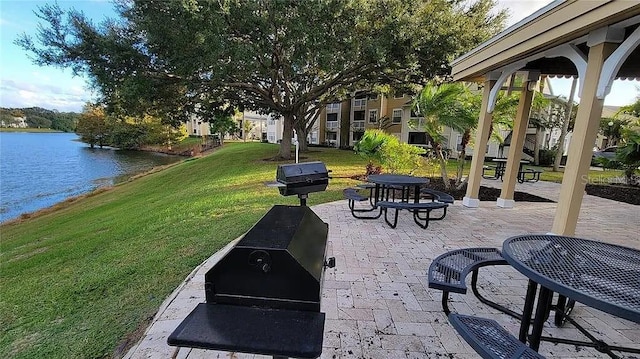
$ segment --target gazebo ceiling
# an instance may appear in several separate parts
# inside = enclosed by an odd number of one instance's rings
[[[607,0],[591,1],[569,0],[557,0],[452,62],[452,75],[455,81],[482,81],[486,74],[516,64],[521,64],[520,70],[540,71],[543,75],[563,77],[568,76],[577,76],[578,72],[573,62],[566,57],[559,55],[558,48],[568,44],[587,57],[589,49],[587,45],[588,35],[596,30],[608,27],[624,29],[624,39],[628,38],[640,25],[640,3],[636,1],[621,1]],[[628,79],[640,79],[640,48],[635,48],[624,62],[615,78]]]

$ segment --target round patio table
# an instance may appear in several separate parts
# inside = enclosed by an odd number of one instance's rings
[[[375,184],[376,184],[375,195],[375,203],[380,200],[388,200],[389,192],[396,189],[402,189],[402,201],[408,202],[410,197],[410,190],[412,186],[414,189],[414,201],[418,203],[420,195],[420,188],[421,186],[429,183],[429,179],[425,177],[419,177],[407,175],[382,174],[380,175],[368,175],[368,181]]]
[[[529,342],[534,351],[538,349],[544,322],[550,309],[550,303],[554,292],[602,311],[640,324],[640,250],[596,241],[572,237],[549,235],[524,235],[509,238],[503,244],[503,257],[517,270],[530,279],[520,330],[520,340],[525,342],[532,313],[537,285],[541,286],[538,298],[532,331]]]

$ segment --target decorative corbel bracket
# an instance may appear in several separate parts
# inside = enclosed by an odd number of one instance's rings
[[[577,70],[579,79],[578,96],[581,96],[584,80],[583,80],[586,76],[587,60],[588,60],[586,55],[576,47],[576,45],[571,43],[567,43],[554,48],[546,52],[544,57],[548,58],[559,57],[564,57],[568,59],[573,63]]]
[[[606,59],[603,65],[598,84],[596,95],[598,99],[602,100],[610,93],[611,89],[612,83],[621,67],[624,62],[628,57],[640,44],[640,27],[638,27],[627,39],[623,41],[619,47]]]
[[[487,75],[493,77],[497,76],[497,80],[491,89],[488,100],[487,112],[492,113],[495,107],[497,96],[502,86],[506,79],[518,70],[526,65],[528,61],[521,61],[506,66],[499,70],[493,72]]]

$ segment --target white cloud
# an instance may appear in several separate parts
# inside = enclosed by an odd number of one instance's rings
[[[514,24],[535,12],[553,1],[554,0],[497,0],[497,8],[507,10],[509,14],[507,21],[507,27]]]
[[[92,98],[91,92],[78,86],[65,87],[48,84],[36,84],[3,79],[0,85],[0,107],[18,108],[27,107],[41,107],[52,110],[54,109],[65,112],[68,111],[80,112],[87,101]]]

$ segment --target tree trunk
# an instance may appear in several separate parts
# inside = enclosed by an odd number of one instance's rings
[[[446,167],[447,163],[445,159],[443,154],[441,144],[440,146],[439,144],[435,146],[436,152],[439,159],[441,172],[441,175],[445,189],[448,190],[450,189],[450,181],[449,181],[447,172]]]
[[[460,188],[463,183],[462,178],[464,167],[466,160],[466,147],[469,141],[470,141],[471,133],[468,128],[463,134],[461,142],[461,149],[458,154],[458,158],[457,160],[458,164],[456,180],[455,184],[456,188]]]
[[[455,186],[458,187],[462,181],[463,171],[464,171],[465,157],[466,156],[465,149],[466,148],[462,147],[462,150],[458,152],[457,161],[457,172],[456,177]]]
[[[291,159],[291,140],[293,133],[292,128],[293,130],[293,114],[289,113],[283,116],[283,136],[281,141],[280,148],[278,156],[283,159]]]
[[[299,151],[302,152],[307,152],[308,150],[307,135],[307,130],[306,126],[301,119],[298,119],[295,126],[296,133],[299,146]]]
[[[576,86],[577,82],[577,78],[574,77],[571,86],[569,99],[568,99],[564,113],[565,115],[562,127],[560,136],[558,142],[558,149],[554,161],[553,168],[553,172],[558,172],[564,150],[564,143],[568,130],[568,126],[571,118],[573,107],[573,100],[575,93]]]
[[[535,141],[534,146],[534,164],[539,166],[540,162],[540,151],[541,143],[540,139],[542,132],[542,128],[540,127],[536,127]]]

